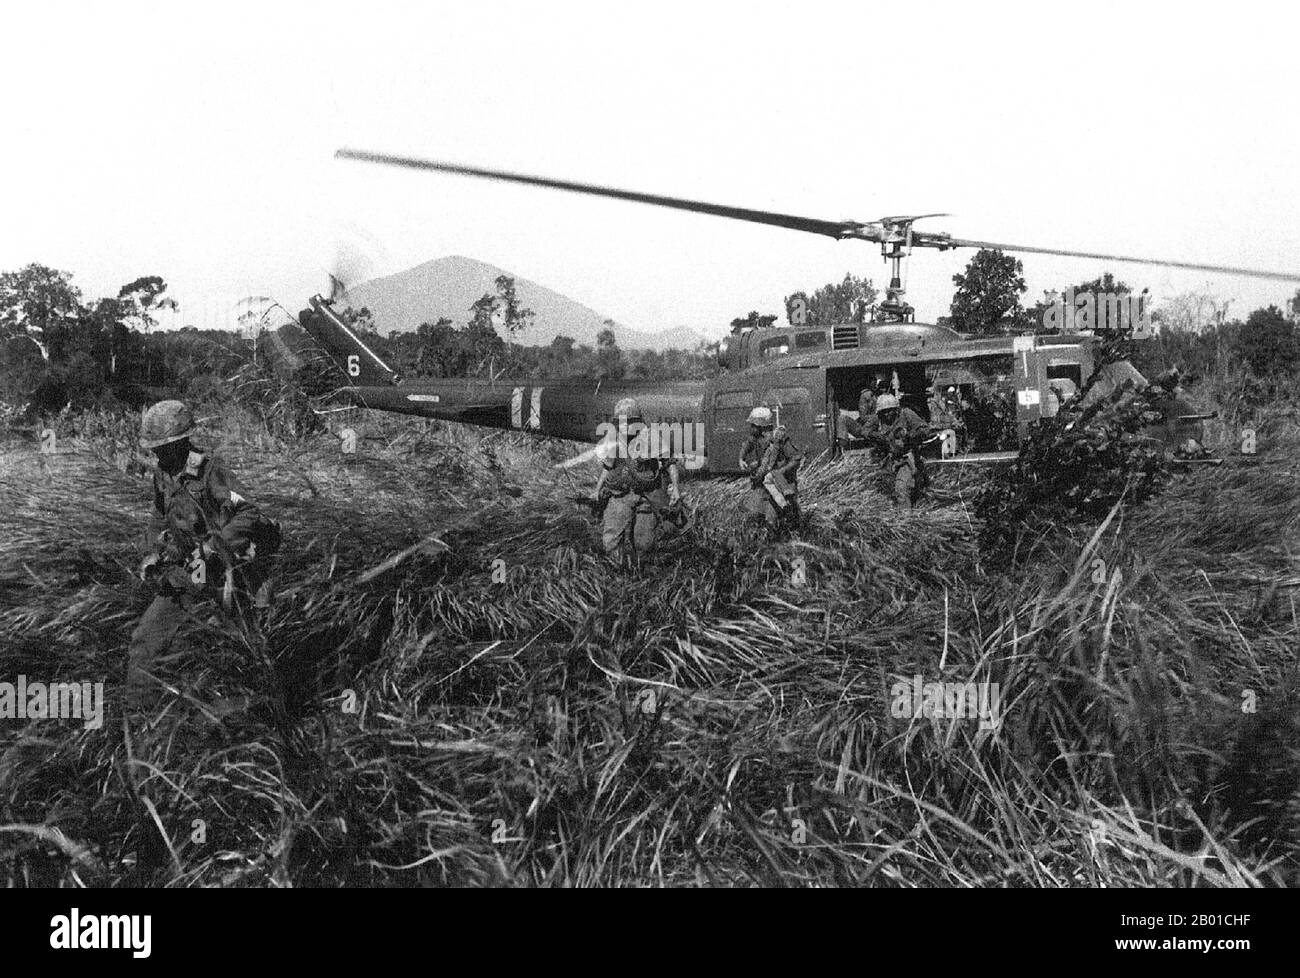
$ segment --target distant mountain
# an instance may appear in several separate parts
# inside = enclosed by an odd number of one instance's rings
[[[548,345],[556,335],[570,336],[579,343],[595,346],[598,333],[604,328],[605,316],[575,300],[522,277],[477,260],[460,256],[448,256],[351,287],[341,301],[355,309],[368,308],[381,335],[386,335],[391,331],[412,332],[423,322],[434,322],[444,316],[460,327],[468,321],[472,304],[485,293],[496,294],[495,279],[504,273],[515,279],[517,297],[523,306],[537,314],[531,326],[517,338],[526,345]],[[643,333],[615,325],[617,344],[624,349],[691,349],[703,339],[697,332],[681,326],[658,333]]]

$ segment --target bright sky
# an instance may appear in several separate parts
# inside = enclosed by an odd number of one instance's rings
[[[138,275],[162,274],[182,302],[260,292],[296,309],[319,290],[338,239],[384,274],[452,253],[480,258],[557,289],[638,330],[687,325],[714,336],[750,309],[779,312],[783,295],[856,272],[887,279],[876,247],[630,204],[333,160],[344,144],[831,219],[942,211],[954,215],[920,225],[964,237],[1300,271],[1300,80],[1295,7],[1276,3],[1090,3],[1084,8],[1031,3],[671,3],[283,3],[6,3],[0,71],[0,270],[38,261],[71,271],[88,295],[108,294]],[[1026,255],[1027,299],[1109,269],[1161,296],[1202,287],[1234,300],[1232,315],[1294,294],[1286,284]],[[918,253],[909,266],[909,297],[923,320],[946,314],[952,279],[972,253]]]

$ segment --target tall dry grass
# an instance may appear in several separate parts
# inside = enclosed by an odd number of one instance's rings
[[[801,483],[808,523],[797,535],[756,545],[735,518],[743,486],[722,480],[689,483],[698,524],[640,574],[614,571],[598,555],[593,525],[564,499],[595,481],[552,468],[573,446],[416,421],[337,415],[361,433],[359,455],[345,458],[330,433],[295,440],[233,407],[209,425],[208,438],[286,531],[275,605],[262,621],[196,614],[161,674],[176,690],[131,745],[147,817],[128,784],[115,692],[127,636],[149,597],[132,576],[149,504],[145,462],[134,449],[131,420],[67,419],[60,455],[42,460],[32,442],[8,442],[0,454],[0,678],[107,680],[111,715],[99,732],[65,721],[0,722],[0,844],[9,885],[795,885],[984,886],[1288,885],[1298,880],[1296,679],[1297,442],[1281,430],[1255,461],[1193,472],[1156,500],[1093,523],[1044,526],[1011,570],[992,570],[969,505],[980,476],[946,471],[935,480],[934,501],[911,516],[890,510],[874,470],[856,459],[814,468]],[[918,674],[928,681],[996,681],[1002,693],[1002,724],[892,716],[891,685]],[[219,695],[255,697],[255,706],[216,722],[200,706]],[[141,856],[161,827],[163,859]]]

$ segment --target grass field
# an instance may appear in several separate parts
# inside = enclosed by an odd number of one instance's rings
[[[1300,704],[1297,694],[1300,474],[1292,425],[1261,433],[1259,456],[1193,470],[1157,499],[1096,522],[1032,527],[1013,567],[980,552],[971,499],[980,475],[942,473],[933,500],[912,516],[893,513],[862,459],[815,467],[802,480],[807,526],[793,538],[754,545],[736,523],[743,485],[722,479],[688,484],[699,521],[682,542],[641,573],[614,572],[598,557],[594,525],[565,498],[595,483],[590,466],[573,477],[552,467],[575,446],[401,419],[359,418],[360,453],[345,457],[331,435],[282,442],[233,409],[198,440],[227,457],[257,503],[285,526],[275,605],[264,619],[246,623],[199,612],[163,672],[177,690],[133,743],[141,802],[129,790],[117,692],[127,636],[150,596],[135,578],[151,498],[132,423],[94,415],[68,427],[53,457],[16,438],[0,449],[0,679],[105,681],[109,700],[102,730],[63,720],[0,721],[0,876],[7,885],[768,885],[979,886],[1293,885],[1300,881]],[[1001,722],[895,715],[893,685],[919,681],[998,683]],[[260,705],[216,721],[199,706],[214,694],[256,696]],[[136,858],[146,834],[164,832],[166,857],[150,866]]]

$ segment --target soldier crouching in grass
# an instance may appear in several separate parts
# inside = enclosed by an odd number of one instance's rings
[[[153,476],[155,551],[144,558],[139,568],[142,581],[157,583],[158,592],[132,633],[128,648],[126,706],[131,713],[146,711],[157,697],[159,686],[149,670],[169,648],[193,603],[220,591],[225,609],[246,611],[249,604],[263,609],[269,605],[270,589],[267,562],[280,545],[279,527],[262,516],[257,507],[243,495],[232,472],[220,461],[189,442],[196,426],[191,411],[180,401],[162,401],[149,408],[142,419],[140,446],[153,451],[159,462]]]

